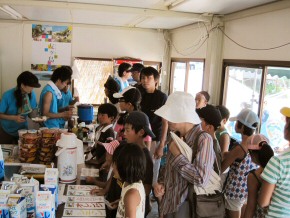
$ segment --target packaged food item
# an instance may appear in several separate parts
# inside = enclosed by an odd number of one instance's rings
[[[7,203],[9,207],[17,205],[19,203],[21,196],[9,196],[8,199]]]
[[[52,195],[50,191],[38,191],[36,195],[36,218],[48,218],[46,217],[54,218],[55,216],[55,211],[53,211],[54,205],[53,199]]]
[[[5,181],[2,182],[1,190],[9,190],[11,194],[15,193],[16,189],[17,191],[18,186],[15,182]]]
[[[36,179],[32,178],[31,178],[29,182],[29,183],[24,184],[20,184],[20,188],[21,192],[18,194],[21,194],[21,196],[25,197],[26,203],[27,217],[36,217],[36,194],[39,190],[39,183]]]
[[[26,202],[25,197],[24,197],[19,194],[12,194],[8,196],[8,200],[7,204],[9,207],[10,218],[22,218],[27,217]]]
[[[33,162],[36,158],[36,156],[40,141],[40,135],[36,133],[38,132],[35,130],[29,130],[29,133],[27,133],[23,134],[22,139],[21,141],[20,139],[19,150],[19,157],[20,161],[25,163],[29,163]]]
[[[41,142],[38,151],[38,157],[41,164],[50,164],[53,160],[55,157],[55,153],[57,149],[56,146],[56,141],[58,140],[59,136],[60,133],[58,129],[44,129],[41,131],[42,139],[41,137]]]

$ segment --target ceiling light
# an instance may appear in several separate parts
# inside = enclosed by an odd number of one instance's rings
[[[4,6],[0,7],[0,11],[1,10],[6,13],[8,14],[15,19],[23,19],[23,16],[19,13],[9,6],[7,5],[2,5]]]

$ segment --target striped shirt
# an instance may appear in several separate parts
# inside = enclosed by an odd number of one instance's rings
[[[276,186],[273,193],[269,207],[268,213],[269,214],[265,216],[269,218],[281,217],[285,217],[290,218],[290,147],[284,153],[278,156],[273,156],[268,163],[261,175],[262,179],[266,181],[271,184],[275,184]]]
[[[192,164],[185,156],[181,154],[175,157],[173,155],[169,150],[168,152],[167,159],[167,163],[165,167],[164,183],[165,189],[165,193],[163,197],[161,202],[160,209],[161,214],[167,214],[171,213],[176,212],[187,197],[188,193],[188,188],[190,183],[199,186],[203,186],[208,183],[211,170],[213,167],[215,156],[212,137],[208,133],[204,133],[199,136],[197,154],[195,159]],[[193,149],[195,139],[197,135],[201,130],[201,125],[195,125],[186,135],[184,141]]]

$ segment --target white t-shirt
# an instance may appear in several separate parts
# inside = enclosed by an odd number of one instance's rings
[[[135,189],[139,192],[141,199],[140,203],[137,207],[136,212],[136,217],[141,218],[143,218],[145,214],[145,190],[142,181],[140,181],[136,183],[133,183],[125,187],[124,188],[124,183],[123,185],[121,194],[121,198],[119,202],[117,214],[116,218],[125,218],[125,212],[124,197],[127,191],[131,189]]]

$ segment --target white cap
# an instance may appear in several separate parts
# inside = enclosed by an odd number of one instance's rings
[[[244,125],[252,129],[256,129],[257,127],[258,126],[253,126],[254,123],[258,123],[260,122],[259,118],[256,113],[249,109],[243,109],[236,117],[232,117],[228,120],[233,121],[239,121]]]

